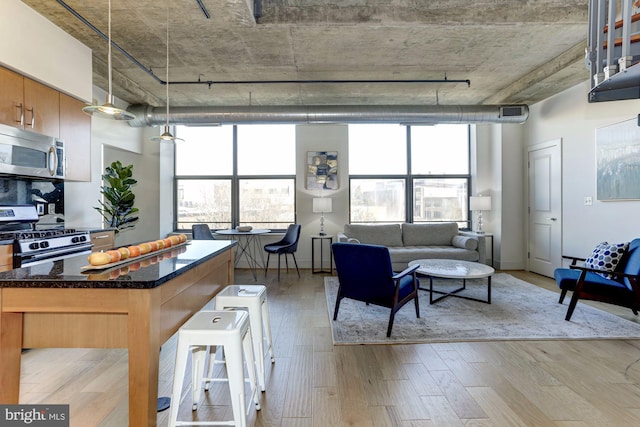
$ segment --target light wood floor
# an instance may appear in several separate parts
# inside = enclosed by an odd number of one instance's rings
[[[294,270],[277,282],[274,270],[263,283],[267,284],[276,359],[276,364],[268,365],[267,391],[262,396],[262,410],[251,414],[250,425],[294,427],[320,426],[407,427],[447,426],[640,426],[640,340],[544,341],[526,341],[374,346],[333,346],[323,288],[323,277],[304,269],[299,280]],[[24,352],[21,385],[21,403],[70,403],[72,427],[122,427],[127,425],[127,355],[125,350],[69,349],[41,349]],[[161,352],[160,395],[170,396],[176,342],[174,338],[164,344]],[[226,394],[211,391],[203,400],[197,415],[231,416]],[[556,292],[554,280],[524,272],[508,272],[515,276]],[[254,283],[247,271],[237,270],[235,283]],[[630,310],[622,310],[600,304],[612,312],[637,321]],[[167,411],[158,414],[158,425],[166,427],[168,415]],[[191,414],[188,398],[180,409],[187,417]]]

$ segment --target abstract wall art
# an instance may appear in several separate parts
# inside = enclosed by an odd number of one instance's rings
[[[307,162],[306,189],[333,190],[339,189],[338,174],[338,153],[335,151],[311,151],[307,153]]]

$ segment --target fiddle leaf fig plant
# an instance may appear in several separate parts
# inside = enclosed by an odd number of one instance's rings
[[[138,182],[133,177],[133,165],[123,166],[120,161],[116,161],[106,168],[102,176],[103,184],[101,187],[101,192],[104,201],[98,200],[100,207],[94,207],[103,217],[107,225],[115,229],[115,234],[122,230],[135,227],[135,223],[140,219],[136,215],[138,209],[134,207],[135,198],[135,194],[131,191],[131,187]]]

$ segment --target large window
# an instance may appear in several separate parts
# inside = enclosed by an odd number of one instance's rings
[[[176,229],[189,230],[194,223],[207,223],[213,229],[224,229],[242,225],[279,230],[284,230],[289,223],[295,223],[295,127],[288,125],[248,125],[244,126],[198,127],[177,126],[175,133],[186,141],[176,145],[176,210],[177,214]]]
[[[386,223],[455,221],[462,228],[469,228],[468,201],[468,192],[470,180],[469,163],[469,127],[465,125],[444,125],[409,127],[394,125],[349,125],[350,219],[351,223]]]

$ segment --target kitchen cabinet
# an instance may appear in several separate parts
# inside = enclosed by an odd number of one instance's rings
[[[58,137],[60,132],[60,115],[59,92],[38,82],[24,78],[24,100],[25,110],[24,129],[32,130],[41,134]]]
[[[0,68],[0,122],[12,126],[33,131],[58,138],[60,131],[60,115],[59,92],[47,86],[4,68]]]
[[[13,269],[13,244],[8,244],[6,245],[0,245],[0,271],[7,271]]]
[[[76,181],[91,181],[91,117],[83,112],[82,109],[86,103],[65,94],[60,93],[60,139],[64,141],[66,161],[65,166],[65,180]]]
[[[93,244],[92,250],[93,252],[113,249],[115,242],[115,230],[102,230],[100,231],[93,231],[90,233],[91,241]]]
[[[15,127],[21,127],[21,113],[23,105],[24,89],[24,77],[7,69],[0,67],[0,123]]]

